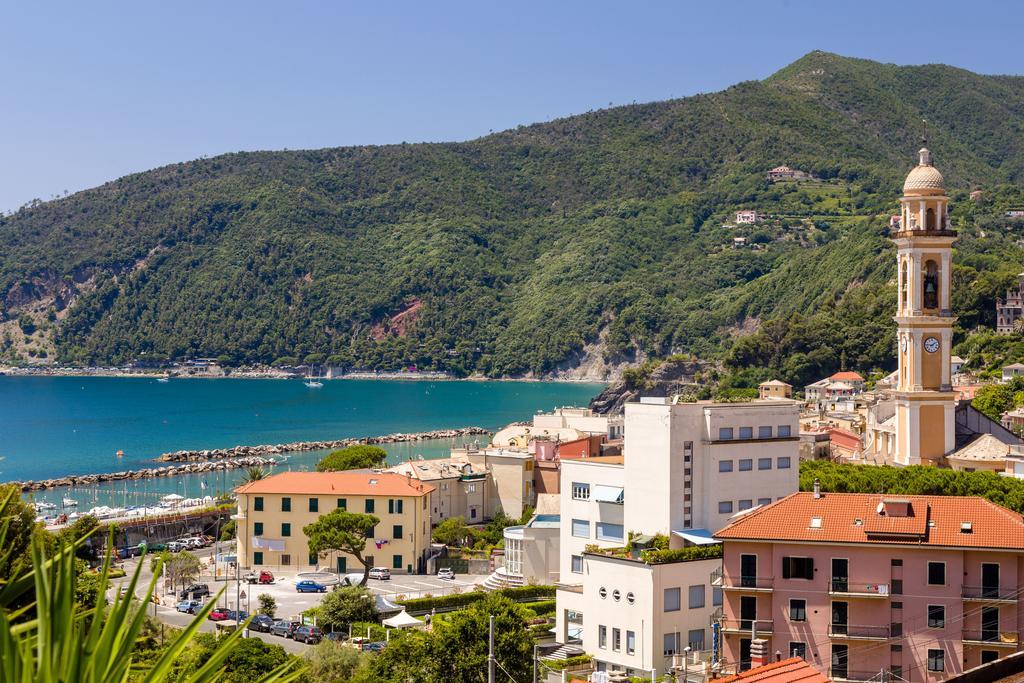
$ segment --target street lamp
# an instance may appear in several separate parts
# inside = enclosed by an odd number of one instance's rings
[[[692,649],[689,645],[683,648],[683,683],[688,683],[688,656]]]

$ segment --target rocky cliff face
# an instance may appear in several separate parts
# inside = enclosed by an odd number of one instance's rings
[[[609,386],[590,401],[589,407],[597,413],[605,415],[613,415],[622,413],[626,402],[638,401],[641,396],[656,397],[668,397],[680,394],[695,394],[702,386],[698,379],[713,369],[713,365],[703,361],[684,359],[670,359],[645,365],[623,373],[623,378]]]

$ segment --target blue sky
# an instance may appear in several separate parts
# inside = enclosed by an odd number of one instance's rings
[[[122,175],[168,163],[238,150],[315,148],[353,144],[471,139],[501,129],[621,103],[657,100],[717,90],[742,80],[760,79],[814,49],[902,64],[942,62],[984,73],[1024,74],[1024,53],[1018,46],[1024,3],[785,2],[555,2],[315,2],[208,1],[136,2],[9,2],[0,4],[0,211],[13,209],[29,200],[94,186]]]

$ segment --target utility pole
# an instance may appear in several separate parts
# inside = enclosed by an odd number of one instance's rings
[[[537,683],[538,667],[538,646],[535,642],[533,649],[533,673],[532,682]]]
[[[487,679],[488,683],[495,683],[495,666],[494,643],[494,625],[495,619],[492,614],[489,618],[488,656],[488,670]]]

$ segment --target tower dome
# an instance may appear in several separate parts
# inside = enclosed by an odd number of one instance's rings
[[[944,180],[941,174],[932,164],[930,151],[926,148],[922,148],[919,152],[919,164],[913,168],[906,178],[903,188],[904,195],[922,196],[933,195],[941,195],[945,194]]]

